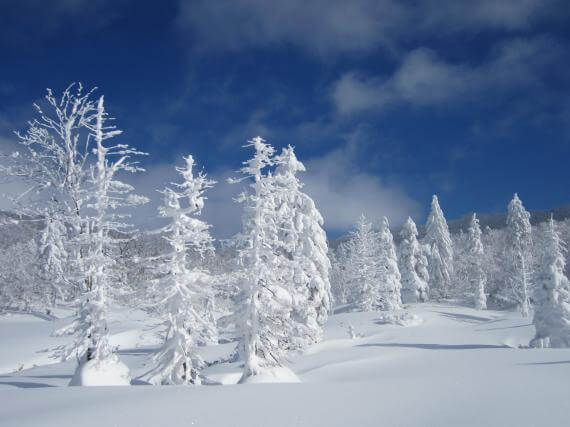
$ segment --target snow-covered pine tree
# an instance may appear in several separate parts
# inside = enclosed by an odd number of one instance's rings
[[[333,300],[332,304],[337,305],[343,305],[352,302],[350,290],[347,284],[345,271],[346,265],[347,252],[345,244],[340,244],[335,250],[329,249],[328,255],[331,265],[330,275],[331,291]]]
[[[506,267],[507,257],[505,256],[506,252],[506,229],[492,229],[486,226],[482,235],[482,240],[484,248],[485,258],[484,266],[487,279],[486,287],[487,299],[487,305],[499,308],[507,308],[510,304],[512,307],[512,297],[505,294],[505,284],[507,280]]]
[[[463,299],[466,295],[471,294],[471,290],[468,278],[468,264],[469,260],[468,251],[469,242],[468,241],[468,233],[465,233],[463,229],[460,229],[459,232],[451,235],[454,256],[453,259],[453,293],[450,293],[450,297],[453,297]]]
[[[204,205],[204,192],[214,185],[214,181],[208,179],[204,173],[193,174],[194,158],[190,155],[184,158],[185,166],[176,168],[184,180],[181,184],[175,183],[163,190],[164,202],[159,211],[161,216],[168,219],[170,223],[161,230],[171,249],[169,253],[159,257],[160,273],[154,284],[157,294],[161,295],[160,311],[168,314],[166,339],[162,348],[154,357],[156,365],[149,375],[150,382],[154,384],[200,384],[202,380],[199,370],[205,365],[196,351],[197,341],[211,341],[216,335],[215,326],[206,310],[211,309],[211,276],[197,265],[189,269],[187,254],[189,250],[202,256],[213,253],[212,238],[209,232],[210,225],[198,218]]]
[[[379,263],[380,299],[377,301],[375,309],[385,311],[390,311],[402,309],[401,290],[401,275],[398,266],[398,262],[392,234],[389,227],[388,219],[384,216],[382,220],[380,230],[378,234],[379,246]]]
[[[552,216],[547,226],[544,245],[541,258],[541,267],[536,275],[536,284],[534,294],[534,316],[533,320],[536,330],[536,335],[529,345],[535,347],[551,347],[555,348],[564,347],[570,347],[570,284],[564,272],[565,268],[565,253],[567,249],[565,244],[560,237]]]
[[[425,241],[429,246],[431,251],[429,261],[430,295],[435,298],[448,298],[452,292],[451,285],[453,277],[453,248],[448,226],[438,201],[438,197],[435,194],[432,199],[431,208],[431,212],[427,220]]]
[[[468,231],[468,240],[466,256],[467,258],[467,280],[472,298],[472,302],[475,308],[482,310],[487,308],[485,289],[486,283],[486,272],[484,267],[485,257],[483,245],[481,239],[482,234],[476,214],[473,214]]]
[[[57,301],[63,302],[69,299],[69,294],[72,289],[67,285],[68,255],[65,244],[67,239],[67,230],[60,218],[54,215],[45,217],[45,225],[40,236],[39,241],[40,266],[42,281],[44,282],[46,295],[49,301],[49,306],[55,306]]]
[[[404,303],[409,303],[424,302],[428,300],[428,283],[429,277],[427,259],[421,248],[417,239],[418,233],[416,225],[409,216],[400,233],[402,240],[399,247],[399,267],[401,275],[402,289],[402,299]]]
[[[506,249],[508,274],[506,284],[509,287],[505,290],[518,303],[522,316],[525,317],[529,315],[529,297],[531,270],[532,261],[531,257],[532,235],[530,220],[530,215],[525,209],[517,194],[515,194],[508,207],[507,222]]]
[[[325,231],[322,229],[323,219],[311,198],[301,191],[303,185],[295,174],[305,171],[304,165],[296,158],[293,148],[290,146],[283,149],[281,154],[275,157],[276,170],[275,175],[277,212],[278,218],[278,241],[281,245],[278,252],[280,271],[283,280],[293,285],[290,291],[293,295],[293,309],[291,315],[293,333],[293,347],[303,348],[320,340],[323,326],[327,319],[331,303],[331,295],[329,278],[330,262],[327,256],[328,249]]]
[[[145,154],[124,144],[107,145],[106,141],[119,135],[123,132],[106,123],[110,119],[104,108],[104,96],[98,99],[94,122],[86,124],[95,142],[93,150],[96,155],[96,160],[90,168],[91,176],[84,192],[87,212],[80,217],[87,232],[78,235],[78,243],[83,253],[80,260],[80,272],[84,278],[79,313],[72,328],[77,336],[73,346],[68,349],[67,357],[76,356],[79,362],[77,369],[70,385],[130,385],[130,377],[127,366],[120,362],[109,343],[109,330],[107,324],[109,297],[114,290],[112,286],[118,282],[113,270],[115,262],[108,249],[118,242],[111,234],[121,234],[130,227],[125,221],[128,215],[117,210],[133,207],[147,202],[146,198],[134,194],[134,187],[117,179],[117,173],[122,172],[136,173],[143,170],[131,157]]]
[[[274,149],[260,137],[255,137],[245,146],[255,148],[255,155],[245,163],[241,170],[244,177],[238,180],[232,179],[232,183],[248,180],[253,180],[250,186],[251,190],[243,192],[237,201],[245,204],[243,231],[239,237],[240,257],[244,267],[242,300],[233,320],[241,337],[238,347],[244,363],[244,368],[240,383],[261,381],[291,381],[296,379],[293,373],[283,366],[283,356],[292,336],[290,315],[293,305],[293,300],[289,284],[281,280],[279,266],[278,251],[280,247],[278,226],[279,220],[276,199],[278,191],[273,175],[267,169],[274,164]]]
[[[381,301],[380,276],[379,242],[376,234],[373,229],[372,223],[362,214],[359,218],[354,229],[350,234],[350,238],[345,244],[345,251],[347,255],[345,262],[345,277],[347,287],[352,290],[353,296],[353,301],[358,308],[363,311],[369,311],[374,310],[383,305]]]

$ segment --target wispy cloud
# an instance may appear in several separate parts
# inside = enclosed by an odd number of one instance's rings
[[[547,17],[552,19],[568,13],[565,2],[561,0],[480,0],[476,2],[465,0],[429,0],[418,2],[405,2],[393,0],[357,0],[348,2],[343,0],[295,0],[279,1],[247,0],[181,1],[176,27],[190,33],[200,47],[237,51],[251,47],[261,47],[278,44],[289,44],[320,55],[348,52],[368,52],[381,47],[394,50],[403,42],[416,41],[426,37],[460,33],[477,33],[483,30],[518,31],[525,30]]]
[[[363,76],[355,72],[347,72],[333,85],[332,98],[337,110],[341,114],[349,114],[365,110],[380,109],[399,104],[407,104],[415,106],[428,106],[439,105],[459,100],[463,102],[467,99],[484,98],[491,89],[496,97],[514,88],[519,89],[539,85],[546,76],[544,71],[562,55],[567,55],[567,51],[552,39],[545,37],[538,37],[529,39],[513,39],[497,44],[483,62],[477,65],[449,62],[439,56],[435,51],[425,48],[418,48],[407,54],[391,76]]]

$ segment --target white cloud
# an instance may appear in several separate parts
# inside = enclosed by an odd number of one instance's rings
[[[527,29],[545,17],[552,18],[569,15],[564,0],[480,0],[475,2],[470,0],[426,0],[419,2],[405,2],[393,0],[289,0],[276,1],[254,0],[200,0],[196,1],[181,1],[177,26],[184,31],[188,31],[201,47],[234,50],[283,43],[291,44],[317,54],[326,54],[344,52],[364,52],[383,47],[391,50],[398,47],[403,41],[420,40],[427,36],[460,33],[477,33],[484,30],[518,31]]]
[[[364,172],[355,155],[359,148],[354,146],[354,142],[349,141],[346,146],[336,149],[322,157],[304,162],[308,172],[301,175],[301,179],[305,184],[305,191],[313,198],[325,221],[325,229],[339,231],[345,231],[351,228],[362,212],[369,218],[375,220],[387,215],[391,223],[398,224],[402,222],[409,216],[416,216],[420,212],[419,205],[399,186],[385,181],[381,177]]]
[[[332,98],[338,112],[344,114],[373,109],[379,109],[396,104],[408,104],[417,106],[438,105],[467,97],[473,98],[484,95],[484,91],[493,90],[495,96],[513,88],[530,87],[540,83],[545,76],[544,69],[555,61],[562,51],[556,42],[548,38],[541,37],[530,39],[515,39],[497,44],[485,61],[478,65],[446,62],[433,51],[425,48],[416,49],[408,53],[391,76],[381,76],[365,77],[353,72],[346,73],[333,85]]]

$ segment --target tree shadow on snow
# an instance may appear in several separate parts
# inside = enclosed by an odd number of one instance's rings
[[[38,388],[55,387],[55,386],[43,383],[29,382],[6,381],[0,381],[0,386],[3,385],[8,385],[13,386],[19,388]]]
[[[32,378],[51,379],[71,379],[72,377],[72,375],[65,375],[61,374],[63,375],[29,375],[24,377],[27,378]]]
[[[510,348],[509,346],[503,345],[472,344],[451,344],[447,345],[443,344],[423,344],[419,343],[415,344],[411,343],[371,343],[367,344],[356,345],[358,347],[390,347],[413,348],[432,350],[462,350],[485,349],[497,349]]]
[[[463,322],[472,323],[485,322],[494,321],[494,318],[483,317],[463,314],[447,312],[443,312],[437,311],[437,313],[445,317],[451,318],[458,321]]]
[[[539,362],[523,363],[518,365],[521,365],[527,366],[532,365],[553,365],[566,364],[570,364],[570,360],[566,360],[564,361],[559,361],[543,362]]]
[[[498,330],[513,329],[518,328],[531,326],[533,325],[532,323],[528,323],[528,324],[517,325],[513,326],[503,327],[496,328],[478,329],[474,331],[487,331]]]
[[[118,354],[122,355],[126,355],[143,356],[157,351],[157,348],[136,348],[132,349],[119,349]]]
[[[131,385],[151,385],[150,383],[139,378],[136,378],[131,380]]]

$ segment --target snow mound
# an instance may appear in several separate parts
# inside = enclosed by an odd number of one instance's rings
[[[423,320],[420,316],[410,313],[406,311],[398,311],[396,312],[380,312],[377,319],[377,323],[384,324],[393,324],[401,326],[416,326],[422,324]]]
[[[262,373],[240,380],[240,383],[245,384],[277,383],[300,383],[301,381],[294,372],[290,369],[286,367],[274,367],[264,369]]]
[[[120,361],[116,355],[114,355],[102,360],[91,360],[79,365],[76,370],[74,375],[69,384],[71,386],[119,386],[130,385],[131,379],[129,369],[125,364]]]

